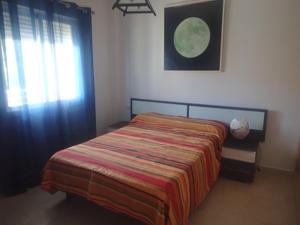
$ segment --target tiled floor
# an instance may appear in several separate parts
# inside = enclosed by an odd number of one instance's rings
[[[295,225],[299,224],[296,220],[297,214],[296,203],[295,176],[292,174],[264,169],[257,176],[256,181],[252,184],[246,184],[220,178],[213,190],[197,211],[193,215],[190,221],[190,225]],[[52,196],[37,188],[16,197],[5,199],[0,199],[0,225],[66,225],[70,224],[75,225],[136,225],[141,223],[122,215],[112,213],[102,208],[95,205],[79,199],[74,199],[66,202],[64,193],[58,193]]]
[[[215,188],[209,196],[192,218],[191,220],[191,224],[208,225],[296,225],[296,224],[300,225],[296,220],[297,215],[296,206],[296,194],[295,178],[293,174],[267,170],[266,169],[259,173],[254,184],[245,184],[224,179],[220,179]]]

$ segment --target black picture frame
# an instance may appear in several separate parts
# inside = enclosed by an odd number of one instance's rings
[[[196,71],[221,71],[222,57],[222,48],[224,13],[225,0],[211,0],[202,2],[178,6],[172,6],[165,8],[164,49],[164,68],[166,71],[173,70]],[[208,25],[210,33],[210,40],[204,52],[196,57],[190,58],[185,57],[176,50],[174,39],[175,32],[178,26],[184,21],[189,18],[193,18],[194,17],[199,18]]]

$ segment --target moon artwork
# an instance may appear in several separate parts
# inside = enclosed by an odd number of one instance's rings
[[[165,70],[192,70],[215,71],[220,71],[221,65],[221,56],[223,16],[223,11],[224,4],[223,0],[214,0],[199,3],[174,7],[165,8]]]
[[[174,44],[176,49],[178,53],[187,58],[194,58],[202,54],[207,48],[209,44],[210,40],[210,30],[206,22],[199,18],[195,17],[190,17],[181,22],[176,29],[174,37]]]

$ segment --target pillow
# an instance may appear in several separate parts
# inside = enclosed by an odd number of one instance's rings
[[[144,113],[146,114],[141,114],[135,117],[131,122],[133,124],[143,124],[152,125],[169,128],[178,131],[184,130],[188,132],[192,135],[202,134],[212,134],[217,136],[221,145],[223,144],[227,135],[228,130],[228,126],[223,122],[210,120],[196,119],[189,118],[178,116],[174,116],[166,115],[155,113]]]

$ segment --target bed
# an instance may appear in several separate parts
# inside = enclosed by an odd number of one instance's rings
[[[61,191],[78,195],[101,206],[114,211],[126,214],[150,225],[187,225],[190,215],[204,199],[217,180],[220,168],[220,158],[221,148],[226,136],[227,128],[225,124],[215,121],[190,119],[176,116],[170,116],[154,113],[145,113],[135,117],[128,126],[113,132],[59,152],[52,156],[45,168],[42,184],[42,188],[51,193]]]
[[[126,214],[148,225],[187,225],[190,216],[202,202],[213,187],[219,175],[221,151],[228,132],[227,124],[234,118],[241,118],[245,117],[249,120],[251,131],[247,141],[261,141],[265,139],[267,110],[243,108],[182,103],[142,99],[131,99],[130,113],[132,120],[128,126],[86,142],[61,151],[52,156],[45,167],[43,175],[42,188],[48,192],[53,193],[60,191],[80,196],[98,205],[116,212]]]

